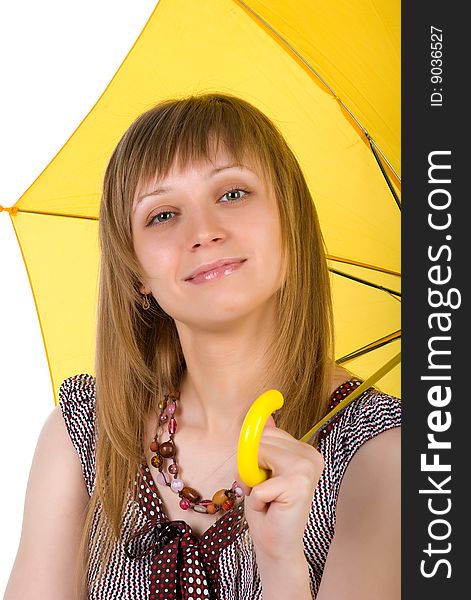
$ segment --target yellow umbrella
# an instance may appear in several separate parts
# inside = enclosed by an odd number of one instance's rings
[[[332,277],[336,330],[336,359],[365,379],[398,352],[400,339],[400,3],[383,0],[332,0],[328,5],[320,0],[275,0],[242,2],[235,0],[160,0],[140,35],[101,97],[60,151],[13,207],[8,209],[22,251],[38,313],[55,396],[63,379],[79,372],[94,373],[95,316],[98,272],[97,220],[102,178],[109,155],[125,130],[137,116],[163,98],[185,96],[192,93],[216,91],[233,93],[256,105],[279,126],[299,160],[315,200],[327,246]],[[380,380],[377,387],[400,396],[400,367],[396,367]]]

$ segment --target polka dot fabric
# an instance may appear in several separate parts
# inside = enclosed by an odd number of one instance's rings
[[[342,384],[333,392],[328,406],[327,413],[331,411],[355,389],[363,382],[356,380],[352,380]],[[325,424],[319,433],[319,437],[326,437],[335,426],[335,424],[342,418],[342,411],[340,410],[336,415]]]
[[[198,538],[193,535],[191,527],[183,521],[170,521],[165,514],[160,496],[147,464],[141,464],[140,471],[138,499],[141,509],[148,517],[147,524],[127,541],[128,545],[134,542],[138,537],[146,535],[150,530],[154,530],[156,541],[150,549],[152,560],[150,579],[150,593],[149,600],[164,598],[171,600],[179,598],[198,600],[205,600],[218,597],[217,583],[219,578],[218,567],[219,554],[221,549],[235,540],[235,525],[242,519],[243,507],[241,502],[225,513]],[[135,556],[128,552],[130,558],[141,558],[142,554]]]
[[[184,520],[170,521],[165,513],[162,500],[147,464],[142,464],[136,476],[138,488],[138,503],[124,512],[123,522],[126,526],[132,507],[138,511],[138,520],[135,529],[124,526],[122,538],[116,545],[102,580],[98,583],[94,578],[99,562],[98,550],[91,547],[91,569],[89,573],[89,600],[162,600],[262,600],[263,594],[252,540],[246,522],[243,518],[243,500],[226,512],[198,538]],[[371,387],[354,400],[322,429],[318,448],[324,458],[325,468],[313,495],[311,508],[303,539],[305,556],[308,564],[313,598],[317,594],[329,548],[335,532],[336,506],[341,481],[351,459],[362,444],[383,431],[400,425],[400,401]],[[59,391],[59,402],[69,434],[78,454],[88,492],[92,493],[95,483],[95,380],[90,374],[79,374],[64,380]],[[362,382],[353,379],[338,387],[331,396],[328,411]]]

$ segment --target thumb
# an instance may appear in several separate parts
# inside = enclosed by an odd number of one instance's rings
[[[249,496],[252,489],[252,488],[245,484],[240,476],[238,470],[235,479],[237,483],[237,484],[242,490],[244,494],[244,495]]]
[[[277,427],[273,417],[274,416],[270,415],[269,416],[266,422],[264,429],[267,428],[275,428]]]

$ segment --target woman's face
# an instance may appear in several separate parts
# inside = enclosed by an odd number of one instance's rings
[[[146,276],[140,291],[152,294],[165,312],[177,321],[198,327],[210,328],[265,308],[282,283],[281,262],[281,231],[276,199],[273,191],[253,165],[248,163],[241,167],[231,166],[234,162],[222,149],[211,162],[192,165],[182,172],[175,164],[165,179],[142,186],[135,196],[132,217],[133,242],[136,255]],[[230,263],[215,269],[208,266],[216,261],[226,261]],[[195,269],[209,269],[206,273],[192,278]]]

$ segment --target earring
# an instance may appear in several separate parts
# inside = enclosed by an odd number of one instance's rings
[[[143,297],[142,304],[142,306],[144,310],[148,310],[150,308],[150,304],[148,299],[148,295],[146,293]]]

